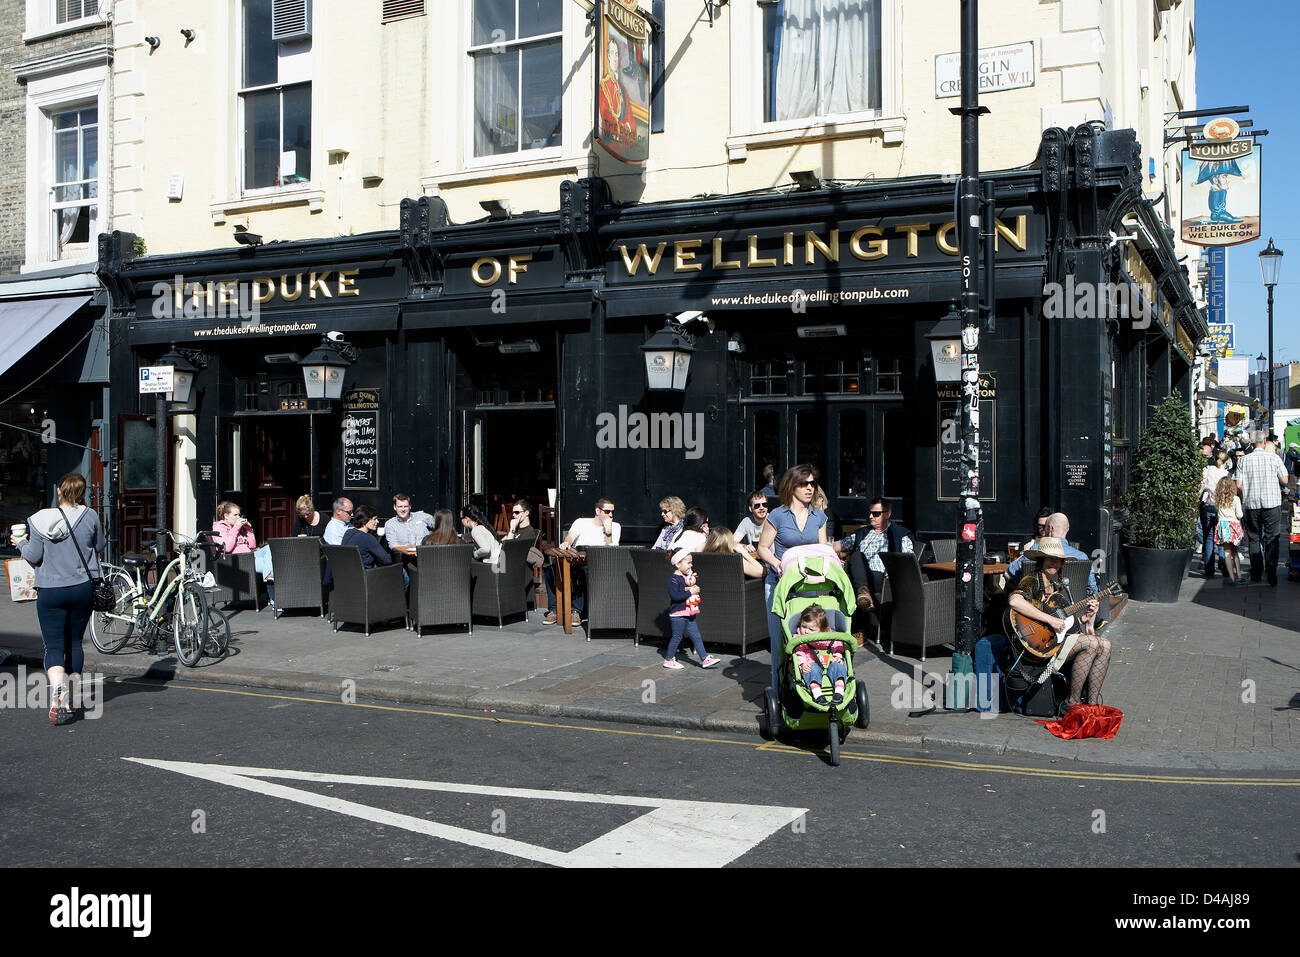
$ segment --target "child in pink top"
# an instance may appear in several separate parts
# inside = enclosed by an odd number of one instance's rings
[[[820,705],[841,704],[847,677],[847,667],[845,663],[845,647],[841,640],[816,640],[796,646],[793,653],[795,662],[806,681],[815,702]],[[807,607],[800,617],[800,623],[794,634],[799,635],[829,632],[830,628],[826,612],[820,605],[814,604]],[[821,684],[824,677],[834,682],[834,694],[829,700],[823,693]]]
[[[215,536],[223,545],[225,554],[237,554],[256,551],[256,539],[250,524],[243,518],[240,506],[230,502],[222,502],[218,507],[218,518],[213,524],[212,530]]]

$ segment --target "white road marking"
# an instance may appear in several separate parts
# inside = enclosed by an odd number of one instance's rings
[[[733,804],[580,792],[544,790],[263,768],[229,766],[127,757],[125,760],[444,839],[545,864],[564,867],[722,867],[807,813],[805,808]],[[644,807],[650,811],[567,853],[498,836],[448,825],[274,783],[263,778],[435,791],[522,799]]]

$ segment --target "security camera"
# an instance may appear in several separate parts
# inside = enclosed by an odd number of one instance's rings
[[[675,315],[675,321],[681,326],[686,327],[692,324],[699,324],[703,325],[708,333],[713,333],[715,326],[713,321],[707,317],[703,311],[697,310],[690,310]]]
[[[345,341],[345,335],[337,331],[328,331],[326,336],[330,341],[339,342]]]
[[[237,243],[242,245],[255,246],[263,244],[263,237],[259,234],[253,233],[248,231],[246,226],[236,225],[234,228],[234,238]]]

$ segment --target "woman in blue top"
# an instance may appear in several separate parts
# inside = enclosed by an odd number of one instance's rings
[[[811,506],[817,487],[818,473],[811,464],[799,464],[789,469],[781,479],[777,492],[783,505],[770,512],[762,528],[757,550],[759,558],[768,567],[764,583],[769,626],[771,657],[771,687],[777,688],[777,661],[782,632],[780,618],[771,611],[773,592],[781,573],[780,561],[787,548],[811,544],[827,544],[826,513]]]

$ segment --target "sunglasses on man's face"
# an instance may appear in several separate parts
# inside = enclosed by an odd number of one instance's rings
[[[884,512],[881,510],[876,510],[868,512],[871,517],[878,517],[883,516]]]
[[[751,510],[765,510],[768,508],[767,503],[763,502],[761,503],[756,503],[751,505]]]
[[[512,512],[513,515],[519,515],[524,514],[523,510],[519,509],[513,509]]]
[[[614,513],[614,509],[611,508],[607,509],[597,509],[606,514],[611,515]]]

